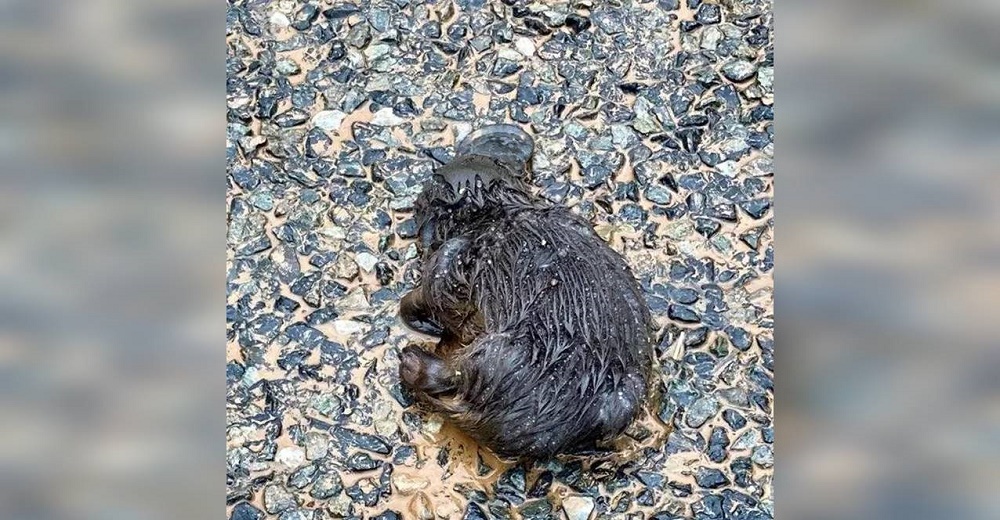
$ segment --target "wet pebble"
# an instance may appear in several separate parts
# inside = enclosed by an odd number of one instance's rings
[[[724,64],[721,70],[723,74],[726,78],[736,82],[741,82],[750,79],[756,72],[756,66],[749,62],[744,60],[734,60]]]
[[[340,477],[335,473],[325,473],[317,478],[310,491],[310,496],[317,499],[322,500],[328,499],[341,493],[343,486]]]
[[[721,22],[721,10],[719,4],[707,3],[702,3],[698,8],[695,15],[695,20],[702,24],[713,24]]]
[[[594,502],[590,497],[576,495],[572,495],[564,498],[562,502],[562,508],[568,520],[588,520],[595,507]]]
[[[480,505],[474,502],[471,502],[467,505],[461,520],[488,520],[488,516]]]
[[[685,323],[698,323],[700,319],[699,315],[694,310],[687,306],[671,304],[669,305],[667,313],[670,318]]]
[[[695,480],[700,487],[708,489],[713,489],[721,487],[729,483],[728,478],[724,475],[722,471],[716,468],[712,468],[700,467],[695,474]]]
[[[694,402],[687,411],[685,419],[686,424],[692,428],[698,428],[715,415],[718,411],[720,406],[717,400],[713,397],[702,397]]]
[[[277,514],[294,508],[298,505],[294,495],[282,486],[274,484],[264,487],[263,499],[265,510],[271,514]]]
[[[737,410],[728,409],[723,412],[723,418],[730,427],[734,430],[738,430],[745,426],[747,421]]]
[[[716,427],[712,429],[708,444],[707,455],[712,462],[720,463],[727,457],[727,448],[730,443],[728,435],[725,429],[721,427]]]
[[[246,502],[240,502],[235,505],[229,518],[231,520],[262,520],[264,513],[252,505]]]
[[[760,445],[753,449],[751,460],[756,464],[762,467],[771,467],[774,462],[773,448],[769,445]]]
[[[337,438],[342,445],[353,447],[380,454],[387,455],[391,452],[390,446],[382,439],[377,436],[362,433],[343,427],[337,427],[332,430],[333,435]]]

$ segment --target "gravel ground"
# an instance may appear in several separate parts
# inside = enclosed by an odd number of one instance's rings
[[[759,519],[773,517],[773,322],[772,299],[773,61],[771,4],[767,1],[552,2],[414,1],[403,0],[345,3],[247,0],[230,5],[227,21],[228,192],[227,329],[227,505],[233,520],[356,518],[634,518]],[[435,416],[422,411],[398,385],[398,351],[419,338],[403,329],[396,319],[398,300],[417,281],[412,204],[424,178],[452,157],[455,140],[487,122],[515,122],[537,137],[533,181],[543,197],[566,204],[587,217],[635,269],[660,329],[661,398],[652,403],[649,416],[629,430],[629,447],[615,461],[561,460],[528,467],[505,465]]]

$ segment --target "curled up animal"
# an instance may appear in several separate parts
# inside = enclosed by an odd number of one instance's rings
[[[400,317],[409,328],[441,339],[433,351],[410,345],[401,352],[400,375],[403,384],[430,408],[442,412],[450,421],[502,457],[534,459],[593,451],[623,432],[644,405],[652,369],[651,318],[642,292],[625,260],[596,234],[588,221],[533,194],[527,181],[534,144],[530,136],[514,125],[488,125],[471,134],[458,145],[455,159],[437,170],[425,184],[415,206],[422,271],[420,284],[401,299]]]

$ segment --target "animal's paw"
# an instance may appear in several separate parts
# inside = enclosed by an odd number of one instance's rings
[[[420,351],[419,347],[409,346],[401,350],[400,359],[400,378],[403,384],[412,389],[419,389],[423,378],[423,364],[421,360]]]
[[[448,368],[444,360],[437,356],[417,347],[407,346],[400,353],[400,378],[403,384],[412,390],[432,396],[453,392],[455,388],[456,378],[456,373]]]

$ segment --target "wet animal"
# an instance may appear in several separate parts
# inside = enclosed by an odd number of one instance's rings
[[[420,284],[401,299],[400,318],[411,329],[440,339],[433,351],[410,345],[401,351],[400,372],[401,382],[418,398],[503,458],[544,459],[560,454],[590,453],[621,433],[637,415],[647,394],[652,361],[650,312],[627,262],[595,233],[588,220],[532,194],[525,180],[535,145],[529,135],[513,125],[491,125],[476,131],[458,145],[455,159],[437,170],[425,184],[415,206],[422,271]]]

